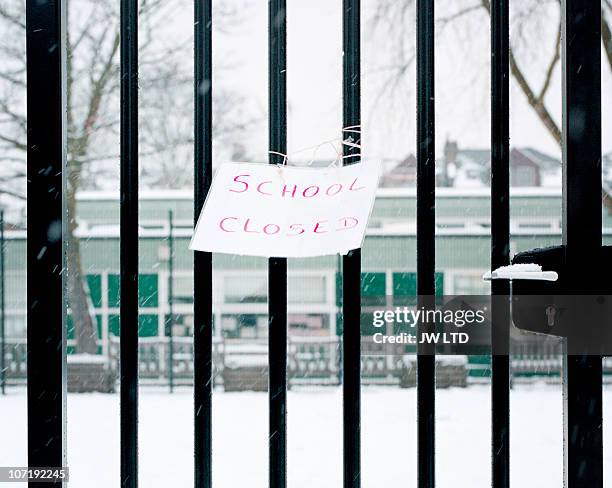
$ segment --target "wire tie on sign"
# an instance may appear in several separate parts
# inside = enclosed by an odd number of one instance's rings
[[[329,144],[336,154],[336,157],[331,161],[327,167],[342,167],[344,159],[355,158],[361,158],[361,144],[355,141],[350,134],[345,140],[344,137],[324,141],[316,145],[300,149],[291,153],[293,155],[308,151],[312,151],[312,156],[305,166],[311,167],[315,163],[316,155],[320,148]],[[289,166],[289,154],[273,151],[267,151],[271,154],[282,156],[282,162],[275,165],[279,166]],[[342,129],[342,133],[361,134],[361,125],[353,125]],[[344,146],[360,150],[356,153],[347,155],[342,154]]]
[[[274,151],[269,151],[268,150],[269,154],[273,154],[278,155],[283,157],[283,159],[282,163],[278,164],[277,162],[277,166],[287,166],[288,164],[288,155],[280,152]]]
[[[361,147],[360,140],[356,139],[360,142],[355,142],[352,135],[348,135],[348,137],[342,140],[342,144],[347,147],[352,148],[358,149],[358,152],[350,154],[345,155],[341,155],[341,161],[352,158],[356,158],[361,159]],[[361,128],[360,124],[356,124],[358,125],[348,126],[342,129],[343,134],[345,133],[361,135]]]

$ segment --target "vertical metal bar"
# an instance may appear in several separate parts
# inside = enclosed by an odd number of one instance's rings
[[[169,231],[168,238],[168,247],[169,251],[168,256],[168,301],[169,323],[168,335],[169,339],[168,362],[168,367],[169,387],[170,393],[173,393],[174,387],[174,373],[173,369],[174,347],[173,335],[174,317],[173,301],[174,295],[173,291],[174,279],[174,261],[173,220],[173,211],[169,209],[168,216]]]
[[[268,276],[269,336],[269,462],[269,478],[270,488],[286,488],[286,447],[287,353],[287,258],[270,258]],[[286,67],[286,0],[269,0],[269,149],[269,164],[279,164],[283,162],[283,156],[274,153],[287,154]]]
[[[360,316],[361,308],[361,250],[356,248],[343,257],[342,273],[343,343],[343,408],[344,420],[343,429],[344,469],[344,488],[359,488],[361,484],[361,446],[360,425],[361,397],[360,399],[361,343]],[[361,93],[360,50],[360,0],[343,0],[343,140],[350,138],[357,146],[361,146]],[[343,144],[344,164],[358,164],[361,159],[361,149],[352,145]]]
[[[435,118],[434,81],[434,0],[417,0],[417,11],[417,294],[430,305],[435,294],[435,199]],[[417,353],[417,413],[418,435],[418,487],[423,488],[435,487],[435,349],[430,345],[419,344]],[[426,324],[419,323],[418,327],[419,333],[427,330]]]
[[[602,240],[601,171],[601,5],[597,2],[587,2],[580,0],[563,0],[563,231],[568,279],[573,288],[569,293],[588,293],[591,279],[587,271],[603,264],[598,261]],[[594,488],[603,486],[602,395],[602,358],[598,356],[567,356],[564,367],[564,463],[565,486],[569,488],[585,487]]]
[[[343,296],[341,283],[343,282],[342,278],[343,268],[342,269],[343,261],[343,256],[338,254],[336,262],[336,306],[336,334],[338,334],[338,322],[340,322],[343,331],[342,320],[340,314],[342,310],[343,302],[342,296]],[[338,336],[337,341],[337,373],[337,385],[339,386],[343,384],[343,347],[342,342]]]
[[[6,341],[5,332],[5,243],[4,228],[5,224],[4,215],[4,210],[0,210],[0,215],[0,294],[0,392],[3,396],[5,393],[6,374],[5,359],[5,345]]]
[[[27,98],[27,191],[28,195],[27,258],[27,334],[28,466],[33,467],[55,467],[66,466],[66,432],[65,428],[66,384],[65,352],[66,348],[65,316],[63,294],[63,220],[64,211],[63,192],[63,180],[65,161],[66,125],[65,54],[66,2],[59,0],[38,1],[28,0],[26,6]],[[47,483],[30,482],[29,487],[64,486],[59,482]]]
[[[212,302],[212,253],[194,251],[194,457],[194,468],[195,488],[210,488],[212,484],[212,396],[213,386],[212,363],[213,313]],[[212,181],[212,0],[194,0],[194,100],[195,104],[194,125],[194,226],[202,209]]]
[[[138,104],[138,0],[121,0],[120,13],[120,32],[121,38],[120,53],[121,77],[120,170],[120,316],[121,320],[120,335],[120,359],[121,381],[120,397],[121,455],[121,487],[136,488],[138,483],[138,285]]]
[[[492,0],[490,13],[491,21],[491,270],[509,264],[510,232],[509,163],[509,9],[508,0]],[[492,302],[494,322],[492,329],[491,389],[492,429],[491,445],[492,461],[492,487],[497,488],[508,488],[510,480],[509,473],[509,406],[510,384],[509,341],[509,305],[503,298]],[[509,295],[509,283],[504,280],[492,280],[492,294],[501,297]]]

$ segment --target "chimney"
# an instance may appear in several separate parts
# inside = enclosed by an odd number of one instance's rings
[[[444,154],[442,164],[441,180],[440,185],[443,186],[453,186],[453,182],[457,163],[458,145],[456,141],[452,141],[447,137],[444,147]],[[448,170],[450,165],[450,171]]]
[[[456,141],[452,141],[447,138],[444,148],[444,157],[445,167],[448,163],[452,163],[456,165],[458,152],[458,145]]]

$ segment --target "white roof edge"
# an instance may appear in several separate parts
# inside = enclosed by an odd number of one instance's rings
[[[491,187],[466,188],[444,187],[440,187],[435,189],[436,197],[491,197]],[[562,193],[561,187],[514,187],[510,189],[510,197],[537,197],[556,196],[560,197]],[[416,187],[409,188],[379,188],[376,193],[377,197],[387,198],[408,197],[416,197]]]
[[[139,200],[193,200],[193,191],[189,189],[178,189],[176,190],[141,190],[139,193]],[[468,188],[440,187],[436,189],[436,197],[491,197],[491,191],[490,187]],[[532,197],[561,196],[561,187],[515,187],[510,189],[510,193],[511,197]],[[82,201],[119,201],[120,196],[118,191],[82,191],[77,194],[77,200]],[[416,197],[416,187],[408,188],[377,188],[376,197],[383,198]]]
[[[174,189],[172,190],[139,190],[139,200],[164,200],[168,199],[187,200],[193,200],[193,190],[187,189]],[[77,193],[77,200],[82,200],[99,201],[106,200],[118,202],[120,197],[119,191],[81,191]]]
[[[489,229],[467,228],[462,229],[436,229],[436,236],[482,236],[487,237],[491,235]],[[379,237],[394,237],[415,236],[416,232],[414,228],[398,229],[378,229],[372,228],[366,230],[366,236]],[[77,231],[77,236],[82,239],[89,238],[119,238],[119,225],[114,229],[108,227],[96,231],[96,229],[90,229],[83,231]],[[561,230],[539,229],[524,229],[511,232],[511,237],[516,236],[561,236]],[[139,237],[144,238],[167,238],[167,231],[161,230],[153,230],[140,228]],[[5,238],[10,239],[27,239],[27,233],[23,230],[5,230]],[[173,236],[178,237],[191,237],[192,233],[192,229],[182,228],[174,230]],[[604,236],[612,236],[612,228],[605,228],[601,230]]]

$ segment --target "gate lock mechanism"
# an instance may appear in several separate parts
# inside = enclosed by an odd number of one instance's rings
[[[570,269],[567,265],[565,245],[538,249],[517,253],[512,260],[512,265],[499,268],[482,276],[485,280],[504,279],[511,281],[511,315],[513,324],[519,329],[531,332],[567,338],[567,354],[583,354],[612,355],[612,279],[602,269],[610,269],[612,261],[612,246],[601,246],[599,256],[590,256],[588,262],[597,263],[598,269]]]

